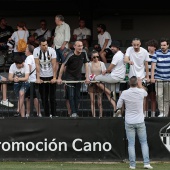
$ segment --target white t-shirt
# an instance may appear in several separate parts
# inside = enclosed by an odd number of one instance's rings
[[[42,35],[46,30],[42,30],[42,28],[38,28],[40,29],[35,30],[35,34],[36,32],[38,36]],[[51,38],[51,31],[49,29],[44,35],[44,38],[47,40],[50,36]]]
[[[27,43],[28,36],[29,38],[29,34],[28,30],[17,30],[19,31],[15,31],[12,35],[11,37],[13,41],[14,40],[15,41],[14,50],[14,52],[19,52],[17,50],[17,46],[18,42],[19,38],[21,39],[21,38],[25,38],[24,39]],[[19,37],[18,39],[18,34],[19,36]],[[25,33],[25,37],[24,35]]]
[[[17,68],[15,63],[14,63],[10,66],[9,73],[10,73],[14,75],[15,76],[16,76],[20,78],[25,77],[25,74],[30,73],[28,64],[24,63],[24,66],[23,67],[19,69]]]
[[[51,60],[55,58],[56,58],[56,53],[54,49],[50,47],[48,47],[48,49],[45,53],[45,55],[40,49],[40,47],[38,47],[34,49],[33,54],[34,58],[38,58],[40,62],[40,77],[52,77],[53,75],[53,71],[52,64]]]
[[[135,87],[133,89],[132,87],[127,90],[124,90],[119,98],[118,102],[117,103],[117,107],[120,108],[122,107],[123,103],[125,103],[125,109],[126,107],[125,114],[125,121],[129,124],[133,124],[140,123],[144,122],[143,103],[144,97],[148,96],[147,95],[147,93],[144,89]]]
[[[123,60],[124,56],[124,54],[120,51],[119,51],[113,56],[111,64],[114,64],[115,65],[111,72],[111,77],[114,79],[117,77],[124,79],[125,77],[126,67]]]
[[[33,55],[30,55],[26,57],[25,62],[27,64],[31,66],[30,74],[32,71],[32,73],[29,77],[29,82],[35,82],[36,80],[36,71],[35,67],[36,69],[34,57]]]
[[[130,69],[128,77],[131,78],[133,76],[139,77],[139,78],[143,79],[145,76],[145,67],[144,62],[146,61],[150,61],[148,52],[147,51],[147,50],[141,47],[140,46],[140,50],[139,52],[135,52],[133,47],[128,47],[126,51],[125,56],[128,56],[131,62],[132,60],[134,63],[134,65],[130,65]]]
[[[106,47],[107,48],[109,48],[110,44],[111,46],[112,39],[111,41],[111,36],[106,30],[103,35],[99,34],[98,35],[98,43],[102,49],[106,39],[109,39],[108,43]]]
[[[88,38],[87,37],[87,36],[91,36],[91,30],[87,28],[86,27],[82,29],[80,27],[75,29],[74,28],[73,35],[77,35],[77,40],[84,39]]]

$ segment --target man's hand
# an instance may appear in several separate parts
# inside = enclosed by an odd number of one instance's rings
[[[90,82],[89,78],[86,78],[85,80],[85,84],[90,84]]]
[[[60,78],[57,79],[57,84],[61,85],[62,83],[62,79]]]
[[[134,62],[133,61],[129,61],[130,66],[131,65],[134,65]]]
[[[151,79],[150,81],[151,83],[155,83],[157,81],[155,79]]]
[[[36,79],[35,83],[41,84],[42,82],[43,84],[43,80],[39,79]]]
[[[52,78],[50,82],[53,84],[57,82],[56,78],[53,78],[53,80]]]

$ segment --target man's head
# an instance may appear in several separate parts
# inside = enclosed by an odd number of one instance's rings
[[[103,24],[98,24],[97,27],[97,32],[100,33],[107,31],[106,30],[106,26]]]
[[[74,51],[76,55],[78,55],[82,52],[83,46],[83,45],[82,41],[76,41],[74,45],[74,49],[76,49]]]
[[[40,27],[43,29],[41,30],[46,30],[47,23],[45,19],[41,19],[43,20],[40,20]]]
[[[39,44],[40,48],[43,52],[47,51],[48,47],[48,45],[47,40],[43,37],[39,39]]]
[[[55,17],[55,21],[56,25],[61,25],[64,20],[64,17],[61,15],[56,15]]]
[[[0,25],[3,26],[7,26],[7,22],[5,18],[0,18]]]
[[[112,52],[115,53],[120,50],[120,42],[116,40],[115,40],[113,41],[112,42],[110,46],[109,46]]]
[[[160,40],[160,46],[163,53],[166,53],[169,47],[169,39],[167,38],[162,37]]]
[[[139,52],[140,51],[141,41],[139,38],[134,38],[132,41],[132,45],[134,49],[135,52]]]
[[[84,28],[86,24],[86,22],[84,18],[80,18],[79,21],[79,26],[80,28]]]
[[[137,87],[138,82],[136,81],[138,81],[136,76],[132,76],[129,81],[130,87]]]
[[[24,59],[21,55],[17,54],[19,55],[15,55],[14,59],[14,63],[15,63],[17,68],[19,69],[23,67],[24,65]]]
[[[34,50],[34,46],[30,44],[28,44],[25,52],[26,56],[32,55]]]

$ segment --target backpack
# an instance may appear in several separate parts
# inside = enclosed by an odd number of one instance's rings
[[[17,31],[18,37],[19,41],[18,39],[17,50],[19,52],[25,52],[27,45],[27,43],[24,38],[25,36],[26,31],[25,30],[24,37],[20,39],[18,32]]]

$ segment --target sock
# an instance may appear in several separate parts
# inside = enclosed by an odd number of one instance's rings
[[[151,117],[155,117],[155,112],[153,110],[151,113]]]

